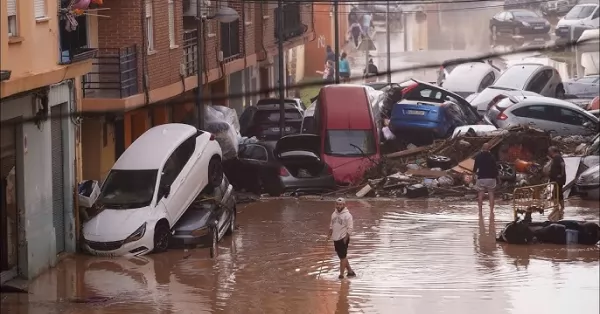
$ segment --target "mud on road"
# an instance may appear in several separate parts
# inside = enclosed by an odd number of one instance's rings
[[[512,216],[509,204],[500,205],[491,221],[486,210],[479,216],[475,205],[470,203],[449,203],[437,200],[399,200],[392,202],[349,201],[348,206],[355,219],[355,232],[350,245],[349,257],[358,278],[338,280],[337,260],[331,244],[324,241],[334,203],[323,201],[271,200],[246,205],[240,209],[237,233],[222,240],[216,260],[209,259],[209,249],[177,250],[130,260],[77,256],[66,258],[54,268],[31,283],[28,294],[2,294],[2,313],[37,314],[76,313],[275,313],[400,313],[445,313],[480,313],[483,307],[487,313],[595,313],[599,313],[599,248],[574,246],[513,246],[497,244],[494,236]],[[598,203],[579,203],[571,201],[566,210],[566,217],[599,221]]]

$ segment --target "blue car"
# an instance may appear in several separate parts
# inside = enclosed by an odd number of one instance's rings
[[[446,138],[451,135],[456,127],[480,123],[481,119],[471,106],[463,98],[456,94],[443,89],[437,86],[415,80],[408,80],[410,81],[400,84],[402,91],[401,99],[392,105],[390,117],[390,129],[399,139],[403,138],[412,142],[417,142],[418,138],[425,138],[427,142],[437,138]]]

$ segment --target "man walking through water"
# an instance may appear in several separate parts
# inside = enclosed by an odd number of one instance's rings
[[[555,146],[551,146],[548,150],[548,156],[551,160],[549,172],[549,176],[550,182],[555,182],[558,188],[553,190],[553,199],[558,198],[559,203],[555,211],[554,211],[548,216],[550,221],[560,220],[564,211],[564,198],[563,187],[566,182],[566,176],[565,163],[558,148]]]
[[[344,279],[344,271],[347,270],[347,277],[355,277],[356,275],[350,266],[347,256],[347,252],[351,234],[353,230],[353,218],[346,206],[344,198],[338,198],[335,205],[335,209],[332,214],[328,238],[333,240],[335,250],[340,260],[340,264],[339,268],[340,272],[339,279]]]
[[[479,212],[482,213],[483,199],[486,191],[488,192],[488,196],[490,207],[490,215],[494,215],[494,190],[496,187],[498,175],[498,171],[496,161],[494,157],[489,150],[490,150],[490,144],[485,143],[475,158],[473,172],[475,172],[477,176],[476,186],[478,190],[478,204]]]

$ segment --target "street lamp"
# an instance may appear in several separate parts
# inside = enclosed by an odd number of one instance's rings
[[[204,20],[212,20],[214,19],[222,23],[230,23],[239,19],[239,14],[233,8],[221,6],[214,15],[204,15],[204,11],[203,4],[205,0],[197,0],[197,53],[196,68],[198,85],[197,86],[197,93],[195,102],[197,129],[204,129],[204,118],[205,112],[202,101],[203,95],[203,80],[202,76],[203,68],[203,32],[204,34],[203,26]]]

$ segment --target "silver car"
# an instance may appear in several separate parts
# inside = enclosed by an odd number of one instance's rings
[[[443,88],[453,92],[464,98],[474,93],[478,93],[493,84],[500,75],[500,71],[488,63],[480,62],[472,62],[458,65],[447,75],[444,81],[440,84]]]
[[[562,100],[546,97],[524,96],[519,96],[515,97],[511,96],[500,100],[489,109],[486,115],[485,119],[499,128],[506,128],[514,126],[529,126],[553,133],[553,135],[589,135],[599,133],[599,119],[588,112],[571,103]]]
[[[600,75],[596,74],[597,75],[590,75],[579,78],[575,78],[564,82],[565,88],[567,94],[575,96],[579,98],[593,98],[600,95]]]
[[[543,96],[559,98],[560,99],[564,98],[565,91],[560,74],[555,68],[541,64],[535,63],[519,63],[507,68],[492,86],[503,87],[532,92],[539,94]]]

